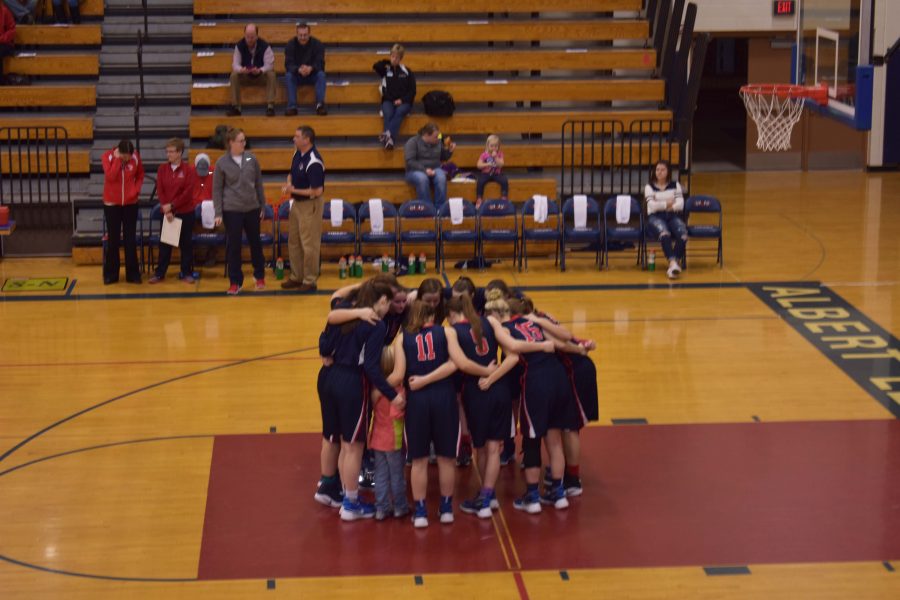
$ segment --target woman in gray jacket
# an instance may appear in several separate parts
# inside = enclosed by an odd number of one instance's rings
[[[246,136],[241,128],[232,128],[227,133],[228,151],[217,160],[214,173],[212,194],[215,212],[215,222],[217,226],[224,222],[226,231],[226,254],[228,273],[231,285],[227,291],[228,295],[237,295],[243,283],[242,260],[242,232],[246,235],[250,248],[256,290],[265,290],[265,265],[260,236],[260,220],[264,217],[266,204],[260,166],[255,156],[245,150]]]

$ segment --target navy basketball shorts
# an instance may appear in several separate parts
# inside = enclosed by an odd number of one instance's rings
[[[363,374],[359,368],[340,365],[332,365],[325,376],[320,397],[323,426],[323,437],[333,442],[340,440],[348,442],[365,442],[368,428],[368,405]]]
[[[409,459],[414,460],[429,457],[429,445],[433,442],[436,455],[441,457],[452,458],[457,457],[461,434],[457,398],[454,386],[448,380],[446,385],[433,385],[416,392],[408,391],[405,426],[405,433]]]
[[[577,410],[574,406],[574,394],[566,372],[560,361],[554,356],[550,356],[536,364],[526,365],[521,386],[522,392],[519,421],[523,437],[534,438],[543,437],[549,429],[571,429],[576,423]]]
[[[515,427],[512,417],[512,399],[504,378],[496,382],[485,392],[478,387],[478,379],[474,377],[467,377],[463,392],[463,404],[474,448],[482,448],[488,440],[501,441],[515,436]]]
[[[579,412],[578,419],[582,421],[599,421],[599,408],[597,378],[596,366],[592,360],[586,356],[567,354],[564,361],[574,389],[576,400],[579,405]]]

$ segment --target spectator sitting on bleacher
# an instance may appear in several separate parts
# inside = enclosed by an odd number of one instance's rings
[[[3,0],[3,2],[12,14],[16,23],[23,24],[34,24],[37,6],[37,0]]]
[[[195,158],[195,171],[197,176],[194,180],[193,201],[193,206],[195,209],[205,201],[212,202],[213,172],[208,154],[204,153],[199,153]],[[213,244],[208,244],[206,256],[203,258],[205,267],[213,267],[216,263],[216,246]]]
[[[232,106],[227,112],[227,116],[241,116],[241,85],[259,85],[264,83],[266,87],[267,116],[274,116],[274,108],[276,85],[276,77],[274,69],[274,54],[269,44],[258,36],[258,27],[252,23],[245,26],[244,37],[237,43],[233,54],[232,71],[230,78]]]
[[[492,181],[499,183],[501,190],[501,196],[502,200],[507,200],[509,186],[507,177],[502,172],[504,165],[504,156],[500,146],[500,138],[493,134],[487,137],[485,149],[477,161],[477,167],[480,171],[476,186],[476,210],[482,204],[485,185]]]
[[[410,183],[415,187],[417,200],[430,200],[430,192],[429,187],[433,182],[434,190],[433,203],[437,209],[447,200],[447,183],[446,174],[441,166],[442,162],[449,160],[455,148],[455,143],[450,143],[445,147],[441,142],[439,127],[434,122],[428,122],[419,130],[418,134],[407,141],[404,148],[406,167],[406,181]]]
[[[661,160],[654,164],[650,182],[645,186],[645,196],[647,204],[648,224],[649,228],[655,231],[669,264],[667,275],[670,279],[676,279],[681,272],[679,261],[684,255],[687,238],[687,228],[681,217],[684,206],[683,192],[679,183],[672,181],[671,167],[669,161]]]
[[[54,15],[54,22],[59,23],[69,23],[80,24],[81,20],[80,15],[79,0],[68,0],[68,15],[67,15],[63,6],[63,0],[52,0],[53,11]]]
[[[315,108],[316,114],[323,116],[327,115],[327,109],[325,105],[326,83],[325,64],[325,48],[321,41],[311,35],[310,26],[304,22],[297,22],[296,27],[296,37],[290,40],[285,49],[285,59],[287,98],[287,105],[286,116],[292,116],[297,115],[297,88],[301,85],[313,85],[315,90]]]
[[[390,58],[378,61],[373,66],[373,70],[382,78],[381,89],[382,102],[381,107],[383,119],[384,129],[378,140],[383,143],[386,150],[393,150],[403,120],[412,108],[416,93],[416,80],[412,72],[401,62],[404,56],[405,50],[401,44],[395,44],[391,49]]]
[[[13,15],[5,5],[0,5],[0,85],[18,85],[21,83],[16,75],[4,76],[3,67],[4,57],[13,55],[15,52],[14,48],[15,30],[15,21]]]

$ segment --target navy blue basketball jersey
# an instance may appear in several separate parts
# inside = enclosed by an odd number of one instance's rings
[[[422,328],[418,333],[403,332],[403,347],[406,360],[406,376],[419,375],[425,375],[436,369],[449,360],[446,336],[443,326],[437,325]]]
[[[518,316],[502,324],[515,339],[531,342],[542,342],[546,340],[542,328],[537,324],[521,316]],[[525,361],[528,364],[537,364],[554,357],[554,353],[548,353],[541,351],[536,352],[528,352],[520,354],[520,359]]]
[[[481,321],[483,334],[480,343],[476,339],[470,323],[467,321],[462,321],[452,325],[456,331],[459,344],[467,358],[483,366],[488,366],[491,362],[496,360],[497,356],[498,346],[491,325],[485,317],[479,317]]]

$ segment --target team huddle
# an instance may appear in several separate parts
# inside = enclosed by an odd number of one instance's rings
[[[477,495],[460,503],[461,511],[488,519],[499,506],[495,491],[502,455],[513,452],[518,422],[526,488],[513,507],[531,514],[541,513],[543,504],[563,510],[569,506],[568,498],[582,493],[579,469],[580,429],[598,417],[596,369],[587,353],[595,347],[591,340],[579,340],[552,318],[536,310],[528,297],[512,293],[502,280],[493,280],[484,289],[476,288],[470,278],[462,277],[449,289],[433,278],[425,279],[416,291],[403,288],[392,274],[383,274],[337,291],[318,347],[324,364],[317,378],[323,426],[320,479],[315,500],[339,509],[342,520],[412,516],[415,528],[428,526],[426,503],[429,455],[436,456],[440,488],[439,519],[445,525],[454,521],[453,502],[457,457],[462,439],[471,437],[483,483]],[[360,471],[366,446],[375,454],[375,505],[364,502],[359,497]],[[544,475],[544,492],[540,492],[542,440],[549,462]],[[411,464],[410,478],[413,506],[408,503],[405,476],[406,463]]]

